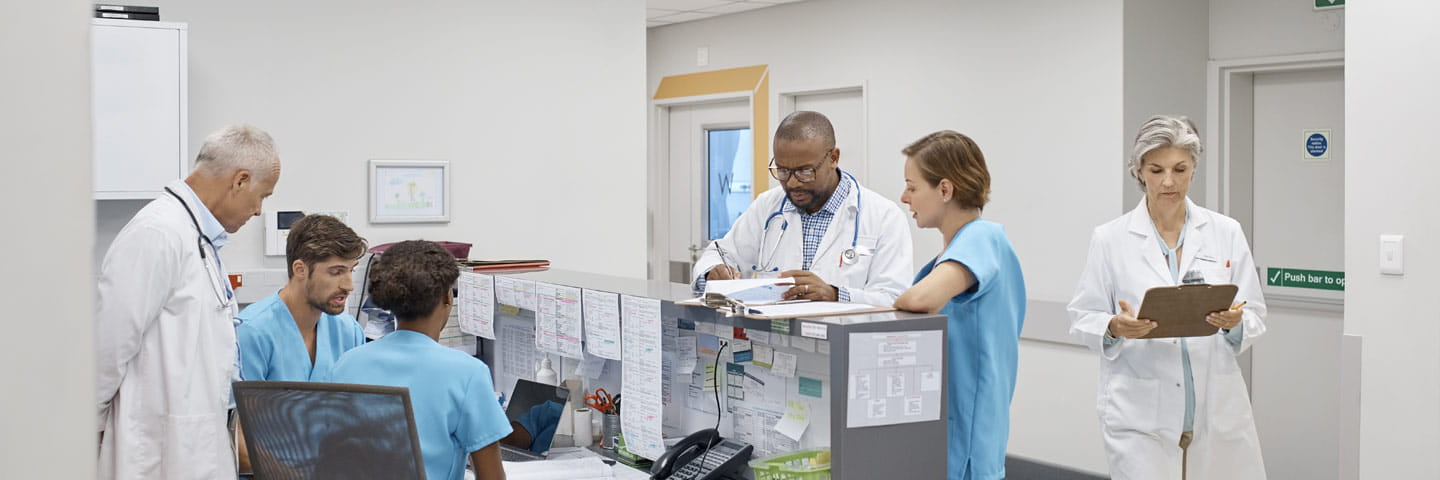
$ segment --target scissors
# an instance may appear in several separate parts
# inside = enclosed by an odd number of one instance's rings
[[[614,404],[611,396],[602,388],[598,388],[593,395],[585,395],[584,400],[586,405],[604,414],[613,413]]]

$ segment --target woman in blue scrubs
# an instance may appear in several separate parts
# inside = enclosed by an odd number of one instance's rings
[[[463,479],[467,454],[480,480],[505,478],[498,441],[513,431],[496,398],[491,374],[486,364],[477,358],[438,344],[438,337],[454,306],[454,284],[459,274],[454,257],[441,247],[429,241],[406,241],[393,246],[381,255],[370,269],[370,292],[377,305],[392,312],[397,319],[397,330],[380,339],[349,351],[338,360],[330,375],[334,382],[407,387],[410,391],[427,477],[436,480]]]
[[[347,297],[355,289],[351,274],[366,248],[366,241],[336,217],[325,215],[308,215],[291,225],[286,250],[289,280],[281,290],[247,307],[238,315],[236,331],[240,353],[241,375],[244,380],[289,381],[325,381],[335,360],[347,351],[365,343],[364,331],[354,317],[345,313]]]
[[[979,218],[988,199],[990,179],[983,155],[973,140],[963,134],[946,130],[927,135],[901,151],[906,155],[904,203],[908,204],[919,227],[940,229],[946,247],[916,275],[915,284],[894,302],[897,309],[932,313],[943,312],[948,318],[948,476],[949,480],[1000,479],[1005,477],[1004,461],[1009,429],[1009,410],[1016,379],[1018,342],[1026,308],[1026,296],[1020,263],[1001,225]]]

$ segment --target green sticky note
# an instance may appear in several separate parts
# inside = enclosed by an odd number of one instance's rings
[[[786,335],[790,334],[790,320],[772,320],[771,325],[771,332],[777,334]]]
[[[799,377],[799,386],[798,388],[799,394],[818,398],[822,397],[823,384],[821,380],[804,377]]]

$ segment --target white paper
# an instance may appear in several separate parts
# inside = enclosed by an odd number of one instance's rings
[[[794,377],[797,364],[797,356],[786,352],[775,351],[773,354],[773,363],[770,371],[775,375],[780,377],[789,378]]]
[[[514,283],[515,295],[515,299],[519,308],[534,311],[538,310],[538,297],[536,294],[536,282],[528,280],[518,280]]]
[[[808,322],[802,322],[801,327],[801,336],[821,340],[826,340],[828,337],[828,325],[820,323]]]
[[[775,430],[798,442],[809,424],[808,406],[801,402],[790,401],[784,417],[775,425]]]
[[[494,324],[495,301],[494,292],[494,278],[490,275],[466,272],[462,272],[457,282],[459,291],[458,304],[459,321],[461,331],[470,335],[477,335],[491,340],[495,339]]]
[[[603,357],[586,354],[577,369],[577,374],[584,378],[597,379],[603,375],[607,360]]]
[[[712,280],[706,282],[705,295],[717,294],[748,305],[763,305],[783,301],[783,293],[791,288],[790,281],[776,278],[758,279]]]
[[[636,454],[651,459],[659,458],[665,451],[662,435],[663,415],[662,383],[666,383],[663,377],[663,359],[662,355],[663,331],[660,300],[624,295],[621,299],[621,317],[625,334],[622,338],[623,353],[622,372],[622,390],[624,394],[624,407],[621,411],[622,430],[625,435],[627,449]]]
[[[716,331],[717,329],[716,324],[710,322],[700,321],[695,324],[697,334],[701,334],[716,335]]]
[[[542,350],[577,359],[583,359],[582,339],[581,292],[579,288],[537,282],[535,286],[538,306],[536,313],[537,339]],[[543,339],[537,335],[545,335]]]
[[[600,357],[617,360],[622,359],[620,318],[619,311],[619,298],[617,294],[587,289],[582,294],[584,330],[586,335],[585,345],[589,353]]]
[[[811,302],[786,303],[773,305],[755,306],[750,309],[753,314],[775,317],[810,317],[830,315],[861,311],[874,310],[880,307],[867,304],[840,302]]]
[[[693,336],[680,336],[678,339],[677,352],[679,367],[676,374],[683,376],[688,376],[694,372],[698,364],[697,338]]]
[[[943,362],[944,348],[941,331],[926,331],[878,332],[849,333],[849,360],[850,398],[854,400],[847,405],[845,428],[853,428],[938,420],[944,407],[940,400],[943,381],[939,372]]]
[[[819,354],[826,355],[830,355],[830,342],[826,340],[817,340],[816,343],[816,350]]]
[[[920,388],[922,392],[939,391],[941,385],[940,372],[938,371],[933,370],[921,372],[920,378]]]
[[[810,353],[814,353],[816,350],[816,341],[813,339],[801,337],[791,337],[790,346],[802,351]]]
[[[753,344],[771,344],[771,333],[767,331],[751,329],[746,329],[746,335]]]
[[[520,305],[516,299],[515,294],[517,280],[511,277],[502,275],[495,277],[495,291],[496,301],[501,304],[519,307]]]
[[[752,363],[768,368],[773,365],[773,361],[774,349],[767,345],[755,344],[752,351],[753,352]]]
[[[741,352],[748,351],[752,350],[752,343],[748,340],[737,339],[733,339],[731,342],[731,348],[733,352]]]
[[[534,347],[534,327],[530,322],[508,315],[497,318],[496,328],[497,338],[494,344],[496,349],[496,371],[496,388],[510,398],[516,380],[521,378],[533,380],[539,363],[540,354]]]

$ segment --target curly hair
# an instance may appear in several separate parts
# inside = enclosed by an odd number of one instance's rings
[[[398,319],[406,321],[420,319],[432,313],[440,303],[442,296],[449,294],[460,274],[455,259],[447,250],[432,242],[421,240],[398,242],[379,256],[370,270],[370,293],[376,305],[393,313]]]

